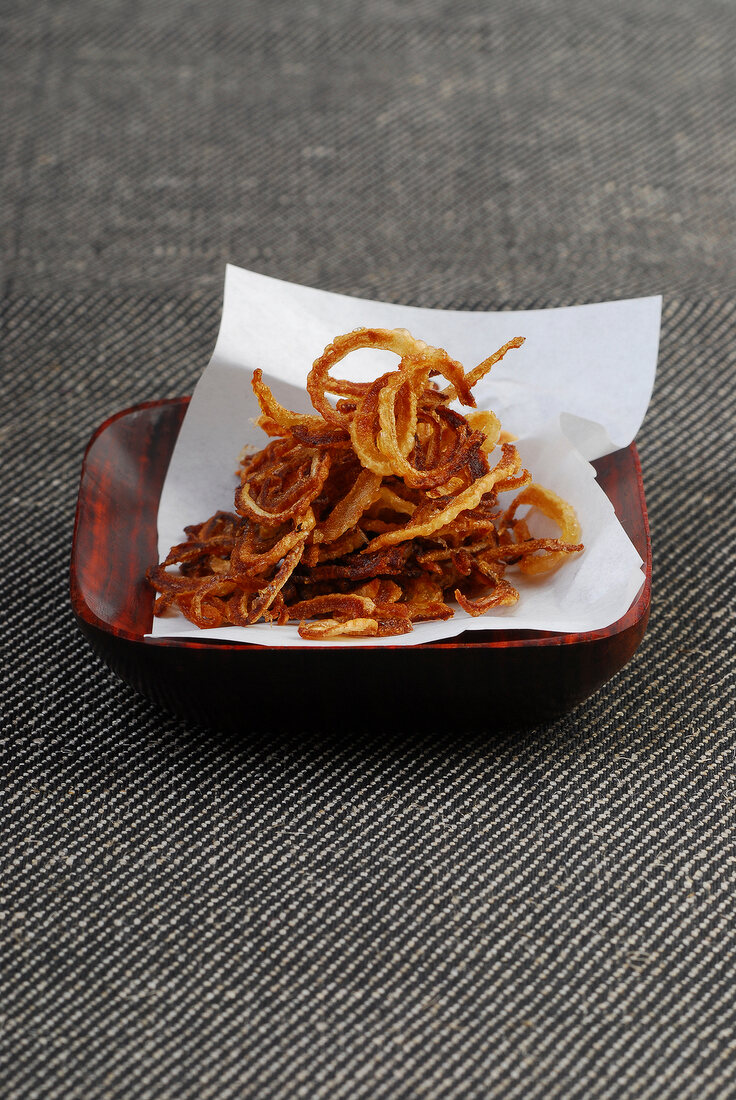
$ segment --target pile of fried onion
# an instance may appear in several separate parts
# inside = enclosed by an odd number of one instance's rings
[[[474,410],[473,386],[511,349],[520,347],[524,338],[514,338],[468,373],[447,352],[415,339],[407,331],[364,328],[336,338],[315,362],[307,378],[307,390],[317,414],[299,415],[281,406],[256,369],[252,384],[262,412],[257,424],[273,439],[262,451],[242,457],[233,513],[222,512],[185,529],[186,537],[148,576],[159,593],[154,613],[177,609],[200,628],[298,620],[300,636],[307,639],[400,635],[411,631],[413,622],[451,618],[451,597],[473,617],[516,602],[519,594],[504,574],[511,564],[529,575],[548,572],[582,549],[579,524],[572,506],[534,482],[491,411],[460,413],[450,406],[453,400]],[[398,368],[367,383],[335,379],[329,371],[351,351],[362,348],[385,349],[399,356]],[[536,508],[559,526],[559,538],[532,538],[522,506]],[[500,506],[498,494],[520,489],[510,505]]]

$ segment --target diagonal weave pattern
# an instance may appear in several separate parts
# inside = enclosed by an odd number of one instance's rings
[[[736,97],[733,93],[736,12],[721,0],[624,0],[593,6],[586,0],[422,0],[408,4],[395,0],[325,0],[321,3],[166,0],[38,0],[34,5],[8,4],[0,22],[1,139],[8,152],[0,222],[10,278],[17,293],[97,288],[219,290],[225,260],[308,285],[398,300],[443,298],[465,308],[492,295],[495,303],[562,292],[564,302],[659,292],[713,294],[736,284],[732,229],[736,215]]]
[[[6,377],[19,400],[1,413],[7,455],[0,481],[17,517],[7,560],[25,562],[30,544],[43,546],[45,568],[31,574],[21,607],[12,585],[1,597],[8,676],[1,695],[6,824],[1,841],[4,923],[0,1001],[11,1055],[3,1075],[7,1097],[386,1097],[397,1096],[722,1097],[736,1088],[734,1010],[733,665],[724,658],[734,638],[725,603],[729,541],[718,502],[728,494],[728,424],[733,422],[731,331],[735,309],[724,301],[672,301],[666,305],[659,382],[641,443],[654,543],[656,583],[650,631],[638,656],[611,684],[567,719],[533,733],[472,735],[456,729],[383,729],[367,740],[336,729],[306,741],[278,726],[229,738],[186,726],[156,710],[101,668],[75,631],[65,592],[70,530],[81,449],[118,391],[127,402],[189,391],[214,338],[220,305],[215,298],[123,299],[99,294],[91,298],[15,299],[6,309]],[[707,485],[682,435],[684,422],[697,423],[710,453]],[[700,499],[695,529],[691,501]]]
[[[8,1100],[367,1100],[412,1097],[459,1100],[715,1100],[736,1095],[735,715],[731,542],[734,394],[734,9],[722,0],[620,0],[604,5],[554,0],[327,0],[323,3],[168,0],[7,0],[0,12],[0,258],[3,264],[0,500],[9,519],[0,612],[0,1094]],[[356,737],[349,725],[307,738],[279,723],[230,737],[181,723],[139,697],[100,666],[78,633],[68,604],[67,573],[80,460],[90,433],[116,409],[190,391],[215,342],[226,259],[284,279],[420,305],[485,309],[665,292],[659,379],[639,443],[652,530],[655,585],[649,633],[632,663],[567,719],[534,731],[478,734],[463,728],[394,728]]]

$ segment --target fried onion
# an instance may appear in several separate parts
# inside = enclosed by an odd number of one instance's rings
[[[473,617],[516,602],[520,594],[505,574],[510,566],[529,574],[546,573],[583,550],[575,509],[553,492],[533,482],[493,411],[477,410],[464,415],[449,406],[453,399],[474,409],[472,389],[510,349],[520,347],[524,338],[514,338],[468,373],[444,350],[414,339],[405,329],[363,328],[336,338],[314,363],[306,382],[316,414],[294,413],[280,404],[257,369],[251,382],[262,413],[257,423],[272,439],[261,451],[242,455],[234,513],[219,512],[206,521],[185,528],[186,540],[173,547],[164,561],[149,571],[149,582],[158,592],[155,614],[177,609],[201,629],[268,621],[297,621],[303,639],[328,640],[349,637],[389,637],[412,631],[412,622],[448,619],[454,614],[448,596]],[[365,347],[396,354],[398,366],[372,381],[354,382],[334,377],[331,371],[351,352]],[[528,520],[536,509],[559,526],[559,538],[533,537]],[[521,489],[505,510],[497,495]]]

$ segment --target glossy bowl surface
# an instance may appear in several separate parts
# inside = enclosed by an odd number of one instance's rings
[[[607,681],[630,659],[643,637],[649,613],[651,582],[651,550],[640,465],[634,445],[595,462],[599,481],[646,566],[646,581],[626,615],[606,629],[574,635],[525,631],[473,631],[442,642],[406,647],[304,648],[268,647],[186,639],[145,638],[152,621],[153,594],[145,580],[146,570],[157,561],[157,514],[160,491],[189,398],[143,404],[111,416],[94,434],[85,452],[76,514],[71,563],[71,601],[79,627],[114,672],[160,705],[198,723],[228,728],[288,726],[297,729],[343,723],[344,727],[453,722],[466,728],[531,725],[569,711]]]

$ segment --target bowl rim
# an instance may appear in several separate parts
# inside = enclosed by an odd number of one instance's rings
[[[189,638],[152,637],[131,631],[102,619],[89,607],[78,573],[78,544],[85,502],[84,492],[91,451],[97,440],[119,420],[152,409],[162,409],[168,406],[185,409],[190,400],[189,395],[145,401],[122,409],[107,417],[93,432],[83,453],[72,537],[69,580],[72,608],[80,626],[99,631],[125,642],[159,648],[216,651],[232,651],[273,653],[346,652],[346,647],[335,645],[321,645],[314,648],[234,642],[218,639],[207,641]],[[647,617],[651,599],[652,565],[651,541],[640,460],[636,446],[634,442],[614,453],[628,452],[633,463],[636,486],[636,499],[639,505],[646,550],[643,556],[644,572],[643,583],[626,613],[609,626],[591,631],[566,633],[528,630],[488,631],[486,638],[471,640],[476,632],[468,631],[446,640],[405,645],[363,645],[349,648],[356,652],[499,649],[583,645],[611,638],[634,627]]]

